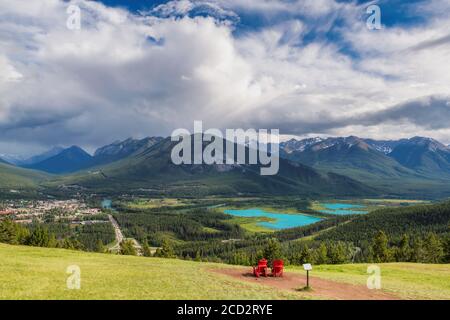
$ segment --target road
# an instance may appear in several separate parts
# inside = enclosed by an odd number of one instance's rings
[[[122,242],[124,238],[121,230],[119,225],[112,215],[110,214],[108,214],[108,217],[113,227],[115,232],[115,236],[117,244],[117,246]]]
[[[110,251],[114,251],[118,252],[120,249],[120,243],[125,239],[118,223],[111,214],[108,214],[109,221],[110,221],[114,229],[115,233],[116,243],[113,247],[109,248]],[[139,256],[140,255],[142,254],[142,247],[136,239],[130,239],[133,241],[135,249],[137,250]]]

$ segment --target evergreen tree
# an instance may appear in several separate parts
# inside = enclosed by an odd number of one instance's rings
[[[137,255],[137,252],[134,246],[134,242],[131,240],[123,240],[120,244],[120,253],[123,255]]]
[[[264,258],[264,252],[263,248],[259,248],[256,250],[252,250],[250,253],[250,260],[252,265],[256,265],[260,259]]]
[[[155,251],[154,257],[162,257],[161,253],[162,251],[162,249],[161,248],[157,248]]]
[[[0,222],[0,242],[4,243],[13,244],[18,244],[18,240],[17,229],[14,222],[9,219],[7,219]]]
[[[341,264],[346,262],[347,260],[347,254],[345,245],[340,241],[338,243],[334,244],[333,243],[329,244],[329,246],[327,250],[328,252],[328,259],[329,263],[334,264]]]
[[[58,247],[57,246],[57,244],[58,242],[54,233],[49,233],[49,240],[47,246],[47,247],[52,248]]]
[[[173,248],[170,242],[166,239],[164,239],[162,243],[162,247],[156,251],[155,256],[159,257],[168,258],[175,258],[176,256]]]
[[[412,250],[410,244],[409,237],[407,234],[403,234],[403,235],[400,241],[399,246],[400,247],[396,248],[395,255],[396,261],[402,262],[406,262],[411,261],[412,257]]]
[[[57,247],[58,247],[66,249],[74,249],[74,248],[71,241],[69,240],[71,239],[66,238],[61,241],[59,241]]]
[[[306,244],[300,249],[298,264],[302,265],[303,264],[308,263],[312,263],[312,256],[311,251]]]
[[[106,251],[106,249],[104,245],[102,240],[100,238],[97,242],[96,246],[96,250],[94,251],[101,253],[105,253]]]
[[[202,257],[201,256],[200,251],[197,251],[195,256],[194,261],[200,262],[202,261]]]
[[[444,263],[450,263],[450,235],[447,235],[444,239],[443,243],[444,251]]]
[[[278,240],[274,238],[271,238],[267,243],[267,244],[264,249],[263,254],[264,257],[268,262],[270,266],[274,260],[283,258],[282,257],[281,248],[281,246]]]
[[[149,246],[147,241],[146,240],[143,244],[142,248],[143,252],[143,256],[147,257],[151,257],[152,255],[151,251],[150,246]]]
[[[61,241],[58,242],[57,247],[60,247],[65,249],[74,250],[84,250],[84,245],[83,247],[82,243],[75,239],[71,238],[66,238]]]
[[[315,263],[318,264],[327,264],[328,262],[328,252],[326,244],[323,242],[321,242],[319,246],[315,251]]]
[[[81,243],[78,239],[74,239],[73,241],[73,245],[75,250],[86,250],[86,249],[83,244],[84,243]]]
[[[375,236],[372,241],[371,248],[371,256],[373,261],[378,263],[383,262],[387,262],[389,261],[391,256],[390,251],[388,247],[388,238],[384,232],[380,230]]]
[[[425,258],[425,253],[424,251],[423,240],[416,236],[414,238],[412,252],[412,259],[410,259],[414,262],[424,262]]]
[[[435,233],[429,233],[426,237],[423,244],[424,244],[424,262],[429,263],[440,263],[444,257],[444,249],[442,244],[440,240],[436,235]]]
[[[39,225],[31,232],[31,234],[28,240],[27,244],[31,246],[44,247],[49,247],[50,240],[51,238],[49,233],[47,229],[43,228]]]
[[[247,266],[251,264],[250,261],[249,256],[244,252],[234,252],[234,253],[231,259],[231,263],[237,265],[247,265]]]

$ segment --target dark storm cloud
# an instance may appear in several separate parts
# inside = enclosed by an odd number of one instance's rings
[[[450,45],[450,34],[447,35],[436,39],[434,39],[420,43],[408,49],[407,51],[416,51],[429,49],[440,46],[445,45]]]
[[[356,118],[356,122],[366,125],[375,125],[388,122],[405,121],[416,125],[425,129],[441,129],[450,128],[450,97],[440,97],[432,96],[404,103],[386,110],[369,114]]]
[[[329,132],[330,130],[359,125],[366,126],[374,126],[384,124],[409,123],[425,129],[429,129],[433,130],[450,128],[450,97],[445,97],[432,96],[410,101],[397,105],[384,110],[346,117],[336,117],[329,113],[321,113],[318,120],[313,121],[309,120],[296,120],[280,122],[271,124],[271,128],[279,128],[281,132],[288,134],[305,134],[313,132]]]
[[[33,112],[30,110],[23,109],[19,107],[14,107],[12,113],[4,123],[0,123],[0,133],[4,134],[11,130],[21,130],[34,129],[39,127],[43,127],[50,126],[57,123],[62,123],[68,120],[76,117],[80,115],[79,111],[69,109],[56,111],[50,110],[43,111],[45,108],[39,108],[40,112]]]

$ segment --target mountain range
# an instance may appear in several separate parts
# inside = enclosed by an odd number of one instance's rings
[[[47,158],[43,158],[43,155],[37,156],[43,160],[31,164],[23,166],[24,167],[56,174],[70,173],[86,168],[90,166],[92,162],[92,156],[78,146],[72,146],[54,155]]]
[[[123,141],[117,141],[96,150],[93,156],[88,153],[78,146],[72,146],[66,149],[58,147],[52,149],[42,154],[30,158],[18,165],[26,168],[33,169],[55,174],[65,174],[74,172],[96,166],[104,165],[121,159],[129,156],[140,149],[152,146],[163,139],[160,137],[149,137],[142,139],[134,139],[130,138]]]
[[[305,165],[280,158],[280,170],[276,176],[260,176],[260,165],[221,164],[215,165],[198,164],[194,165],[174,165],[171,158],[172,149],[176,143],[168,137],[155,144],[141,149],[129,156],[109,164],[89,169],[70,176],[63,176],[49,184],[54,187],[59,186],[85,188],[91,190],[101,190],[105,192],[149,192],[179,195],[231,195],[244,194],[248,195],[265,194],[279,194],[318,195],[322,194],[331,196],[338,194],[345,196],[349,196],[361,194],[373,194],[375,190],[355,180],[335,173],[321,172]]]
[[[312,143],[298,149],[286,149],[281,143],[281,155],[286,158],[317,168],[333,170],[336,172],[344,172],[348,175],[353,175],[361,179],[366,177],[371,179],[375,176],[384,178],[391,177],[402,177],[410,175],[414,175],[414,173],[401,165],[394,159],[377,150],[362,139],[355,137],[348,137],[346,138],[330,138]]]
[[[433,139],[426,138],[414,137],[414,138],[404,141],[396,146],[389,155],[401,164],[406,167],[416,170],[422,174],[434,176],[450,175],[450,148]]]
[[[41,154],[35,155],[31,157],[21,160],[16,161],[14,164],[21,166],[26,166],[35,164],[50,158],[56,156],[65,150],[64,149],[64,148],[60,146],[56,146],[45,152]]]
[[[129,156],[135,152],[139,150],[145,148],[149,148],[164,139],[161,137],[149,137],[142,139],[137,139],[129,138],[123,141],[117,141],[110,144],[102,147],[96,150],[93,157],[94,163],[97,165],[110,163],[124,158]]]
[[[327,170],[347,176],[376,188],[383,192],[424,196],[430,192],[445,195],[450,181],[450,148],[431,138],[418,137],[389,141],[381,141],[350,136],[351,137],[325,138],[327,139],[318,138],[314,140],[308,139],[297,141],[288,141],[280,144],[280,156],[310,166],[319,170]],[[296,144],[299,148],[293,148]]]
[[[330,167],[336,169],[361,170],[366,174],[374,173],[386,177],[402,176],[409,175],[420,176],[429,178],[447,176],[450,171],[450,147],[430,138],[419,137],[390,141],[379,141],[371,139],[365,139],[352,136],[348,137],[328,138],[318,138],[299,140],[292,140],[280,144],[282,156],[314,167]]]
[[[169,138],[153,137],[141,139],[126,139],[98,148],[92,156],[77,146],[66,148],[55,148],[45,153],[26,160],[21,163],[22,168],[3,162],[0,172],[10,171],[23,177],[31,174],[40,178],[29,181],[44,181],[45,187],[56,188],[72,186],[94,190],[117,192],[130,190],[180,194],[256,194],[261,193],[311,195],[372,195],[430,197],[440,197],[450,193],[450,148],[433,139],[420,137],[396,140],[375,140],[351,137],[293,139],[280,143],[280,170],[276,176],[260,176],[258,165],[175,165],[171,162],[170,153],[174,144]],[[58,174],[49,178],[45,173]]]

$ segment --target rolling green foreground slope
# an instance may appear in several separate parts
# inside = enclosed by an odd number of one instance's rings
[[[241,281],[206,271],[212,264],[191,262],[173,259],[164,259],[89,253],[59,249],[50,249],[0,244],[0,299],[288,299],[296,298],[295,293],[283,292]],[[66,284],[67,279],[70,275],[66,273],[67,266],[78,265],[81,270],[81,290],[68,290]]]
[[[304,299],[309,297],[299,292],[278,289],[260,285],[225,276],[207,270],[233,267],[228,265],[193,262],[170,259],[149,258],[90,253],[57,249],[38,248],[0,244],[0,299]],[[382,286],[388,292],[402,298],[450,299],[450,265],[396,264],[381,264]],[[313,276],[348,283],[364,285],[367,278],[367,265],[363,264],[318,266],[314,268]],[[66,286],[67,277],[66,268],[71,265],[78,265],[81,270],[81,290],[69,290]],[[297,266],[287,271],[305,274]]]

